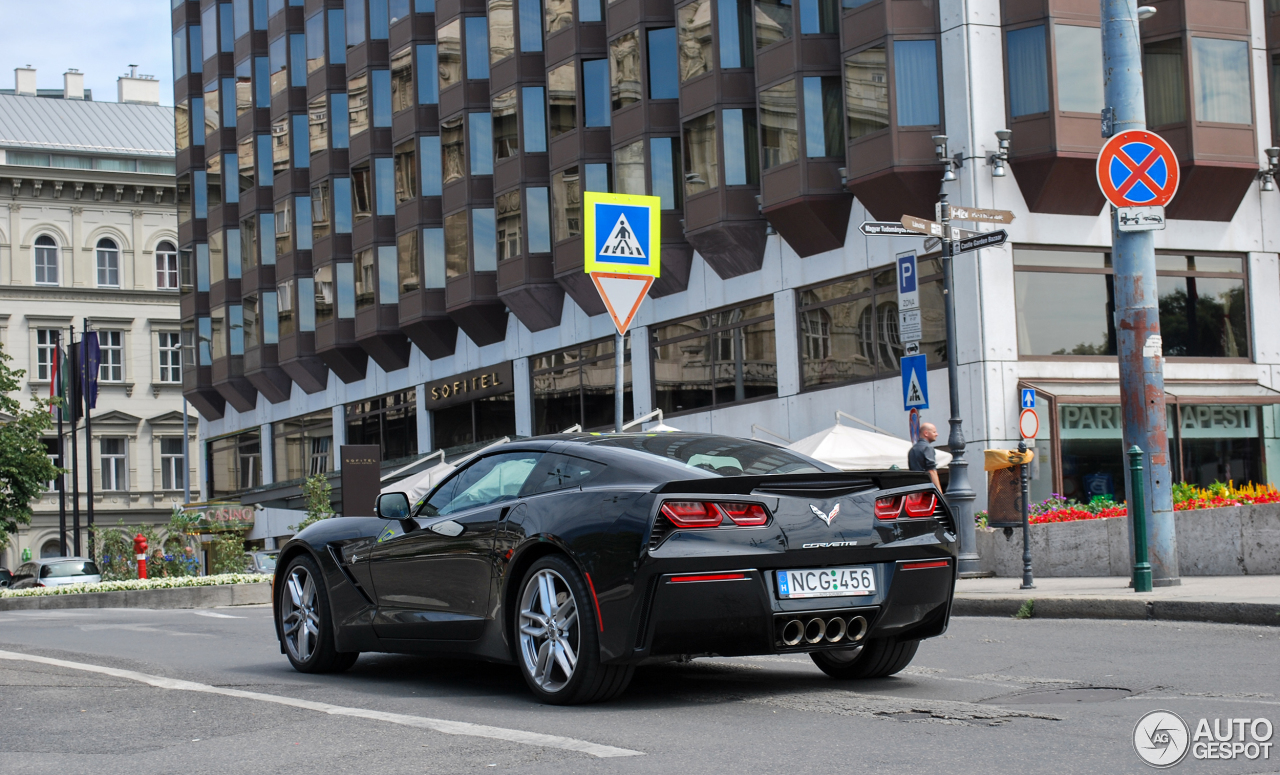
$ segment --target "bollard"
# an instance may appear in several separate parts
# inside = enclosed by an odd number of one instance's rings
[[[1130,510],[1134,540],[1133,588],[1135,592],[1152,592],[1152,571],[1148,555],[1145,507],[1142,473],[1143,468],[1142,464],[1143,450],[1134,444],[1129,450],[1132,491],[1129,498]]]
[[[146,538],[140,533],[135,536],[133,541],[137,564],[137,577],[140,579],[148,579],[147,568],[146,553],[148,546]]]

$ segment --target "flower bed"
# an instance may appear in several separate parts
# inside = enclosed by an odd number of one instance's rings
[[[160,578],[143,580],[139,579],[116,581],[109,581],[92,584],[75,584],[18,590],[0,590],[0,599],[8,598],[74,594],[131,590],[165,589],[184,587],[199,587],[270,582],[272,576],[265,574],[253,574],[229,573],[209,576]]]
[[[1207,488],[1183,483],[1175,484],[1173,488],[1174,511],[1218,508],[1243,505],[1280,503],[1280,491],[1271,485],[1248,484],[1237,486],[1230,482],[1225,484],[1217,482]],[[1087,505],[1055,493],[1040,503],[1031,504],[1028,510],[1030,524],[1040,524],[1123,517],[1128,516],[1126,503],[1115,503],[1110,496],[1096,496]],[[976,513],[975,521],[984,528],[987,522],[987,512]]]

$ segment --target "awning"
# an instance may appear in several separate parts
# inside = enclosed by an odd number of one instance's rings
[[[1232,404],[1261,405],[1280,404],[1280,392],[1256,382],[1201,380],[1169,380],[1165,382],[1166,403],[1189,404]],[[1120,390],[1118,380],[1045,380],[1033,379],[1020,381],[1019,386],[1033,389],[1063,403],[1102,404],[1118,404],[1120,400]]]

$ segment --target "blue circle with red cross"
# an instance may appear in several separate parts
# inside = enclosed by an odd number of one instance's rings
[[[1168,203],[1176,192],[1179,180],[1179,166],[1173,150],[1163,138],[1147,130],[1130,130],[1114,136],[1104,145],[1097,162],[1097,175],[1100,188],[1108,200],[1117,207],[1162,206]]]

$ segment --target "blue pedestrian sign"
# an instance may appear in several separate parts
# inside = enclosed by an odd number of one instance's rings
[[[908,411],[914,408],[925,409],[929,408],[927,377],[927,355],[922,354],[903,356],[900,361],[901,367],[904,411]]]
[[[585,273],[603,272],[654,277],[660,277],[660,197],[613,194],[597,192],[585,192],[583,197],[584,223]]]
[[[1021,409],[1029,409],[1034,410],[1036,407],[1036,391],[1032,388],[1023,388],[1021,391]]]

